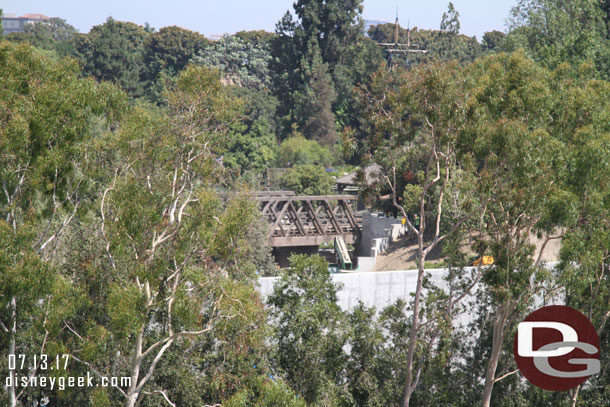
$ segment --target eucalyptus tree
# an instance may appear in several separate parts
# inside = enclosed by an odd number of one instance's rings
[[[258,297],[253,287],[254,269],[241,261],[248,246],[244,236],[256,213],[253,202],[237,193],[220,193],[224,170],[219,159],[230,133],[231,125],[240,119],[240,101],[230,95],[220,82],[217,71],[191,66],[177,77],[171,91],[167,93],[168,111],[140,106],[133,108],[121,123],[117,131],[105,135],[98,144],[100,184],[95,211],[89,214],[88,228],[80,250],[68,261],[75,272],[74,281],[85,297],[77,315],[66,322],[72,327],[68,349],[73,359],[93,375],[130,377],[129,386],[114,386],[110,392],[97,397],[131,407],[140,404],[147,395],[171,400],[178,389],[160,387],[169,383],[154,376],[160,363],[171,349],[177,349],[213,334],[212,349],[228,349],[226,343],[233,343],[236,350],[259,337],[264,320]],[[230,386],[225,393],[210,394],[216,403],[231,395]]]
[[[0,108],[3,113],[0,122],[0,179],[2,191],[0,198],[0,300],[0,331],[2,335],[2,353],[12,358],[17,354],[46,354],[50,343],[55,342],[62,316],[70,314],[73,291],[70,283],[53,265],[46,262],[55,245],[77,213],[91,197],[92,185],[83,175],[92,164],[88,157],[94,119],[111,124],[125,105],[125,97],[113,86],[106,84],[98,85],[93,80],[80,78],[77,64],[72,60],[51,60],[27,44],[16,45],[5,41],[0,44],[0,74],[3,79],[0,85]],[[24,394],[24,389],[18,392],[12,384],[7,389],[9,396],[8,405],[15,406]],[[15,378],[15,366],[2,364],[8,371],[7,377]],[[35,374],[37,368],[26,368],[28,374]]]
[[[530,56],[545,67],[553,69],[566,62],[572,64],[573,68],[578,68],[582,63],[592,64],[592,74],[599,78],[608,79],[607,65],[610,58],[610,49],[606,41],[608,34],[608,24],[607,3],[600,1],[576,0],[572,1],[550,0],[520,0],[512,10],[508,20],[509,32],[501,47],[505,51],[512,51],[522,48]]]
[[[349,395],[342,385],[346,359],[343,349],[347,340],[346,317],[337,304],[337,292],[340,286],[332,281],[326,260],[318,256],[293,255],[290,259],[291,268],[283,272],[267,302],[271,307],[271,316],[275,320],[277,349],[276,362],[286,380],[297,394],[301,395],[309,405],[341,405],[340,400],[349,400]]]
[[[608,321],[610,317],[610,220],[608,186],[610,171],[607,158],[610,153],[610,129],[608,117],[610,94],[610,84],[602,81],[585,81],[568,77],[558,82],[558,87],[563,88],[568,96],[561,99],[561,109],[566,113],[555,125],[572,147],[570,153],[570,171],[566,174],[565,179],[572,197],[573,214],[564,235],[561,251],[561,260],[557,277],[564,290],[565,304],[581,311],[592,323],[600,336],[602,349],[609,336]],[[579,386],[569,394],[569,405],[602,405],[609,402],[607,391],[609,381],[607,356],[601,351],[602,372],[590,379],[590,385]]]
[[[469,101],[465,96],[468,79],[457,63],[447,64],[435,63],[417,67],[410,72],[402,73],[379,71],[372,80],[370,87],[363,91],[362,98],[367,101],[366,116],[370,124],[370,137],[364,140],[364,148],[368,150],[374,160],[383,167],[381,184],[389,188],[393,205],[402,214],[409,230],[417,239],[417,255],[418,276],[413,305],[413,315],[410,329],[405,382],[403,389],[402,406],[408,406],[412,395],[419,382],[424,365],[415,360],[416,351],[424,332],[421,312],[426,260],[431,251],[472,222],[486,207],[493,184],[487,185],[482,183],[481,170],[474,163],[472,146],[459,139],[467,126]],[[471,195],[475,199],[460,199],[456,205],[448,203],[445,196],[453,191],[466,196]],[[446,301],[446,312],[450,313],[456,303],[465,297],[456,292],[454,297]],[[432,334],[429,344],[431,349],[436,339],[436,335]],[[415,217],[419,217],[419,224],[415,222]]]

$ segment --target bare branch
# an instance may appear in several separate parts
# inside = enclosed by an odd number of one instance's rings
[[[517,370],[512,371],[501,376],[497,378],[493,379],[494,384],[495,383],[505,378],[518,372],[519,372],[519,369],[515,369]]]
[[[142,392],[147,395],[157,394],[161,394],[170,406],[175,407],[176,407],[176,404],[171,401],[164,390],[155,390],[150,392],[146,391]]]
[[[544,251],[545,251],[546,247],[550,240],[559,239],[560,239],[564,236],[562,235],[558,235],[560,236],[556,236],[550,237],[552,236],[547,236],[547,237],[542,245],[538,256],[536,261],[534,265],[534,267],[538,267],[540,265]]]
[[[69,324],[64,321],[64,326],[70,330],[73,333],[81,340],[85,340],[72,328],[71,328]]]
[[[2,329],[5,333],[9,333],[9,330],[3,322],[4,321],[0,320],[0,328],[2,328]]]
[[[63,232],[66,226],[71,222],[79,208],[81,201],[81,199],[75,203],[72,213],[70,215],[66,215],[59,229],[54,233],[42,244],[38,250],[38,253],[41,253],[49,243],[50,243],[56,238],[60,236]]]
[[[137,386],[135,390],[136,393],[139,393],[150,378],[154,372],[156,366],[165,352],[172,344],[174,339],[172,338],[163,345],[153,360],[146,374],[140,381]]]
[[[110,260],[112,266],[116,271],[116,266],[112,255],[110,251],[110,242],[107,237],[105,230],[105,221],[104,205],[107,193],[112,190],[113,190],[116,184],[118,173],[119,168],[116,168],[115,171],[114,178],[112,186],[106,189],[103,194],[100,206],[100,211],[102,219],[102,223],[101,227],[102,235],[106,243],[106,251]]]

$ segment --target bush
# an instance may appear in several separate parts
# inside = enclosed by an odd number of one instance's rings
[[[298,195],[325,195],[330,194],[335,180],[326,172],[324,168],[312,165],[298,165],[293,168],[286,171],[282,176],[280,180],[280,185],[282,189],[294,191]]]

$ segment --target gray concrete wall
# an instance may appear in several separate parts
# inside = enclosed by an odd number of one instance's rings
[[[340,273],[331,275],[334,282],[342,284],[342,288],[338,293],[338,303],[342,309],[347,310],[357,305],[358,301],[362,301],[366,306],[374,306],[380,309],[394,302],[399,298],[409,301],[411,293],[415,292],[417,280],[417,270],[405,270],[401,271],[365,272]],[[273,292],[273,285],[278,277],[265,277],[258,280],[260,284],[259,291],[264,298]],[[432,269],[427,271],[431,273],[431,282],[442,287],[445,269]]]
[[[399,271],[361,272],[331,274],[332,280],[343,285],[338,294],[338,303],[342,309],[348,310],[356,305],[361,300],[366,306],[374,306],[379,310],[401,298],[408,302],[415,291],[417,280],[417,270],[403,270]],[[448,269],[426,269],[430,276],[429,281],[436,286],[445,289],[447,288],[443,278]],[[265,277],[259,279],[259,291],[264,298],[273,292],[273,285],[279,277]],[[553,268],[557,263],[548,263],[547,267]],[[463,303],[466,303],[473,298],[469,297],[464,299]],[[468,267],[465,271],[469,272],[473,269]],[[466,315],[464,321],[470,319]]]
[[[371,256],[374,257],[385,249],[388,244],[403,234],[405,230],[400,219],[390,218],[381,218],[374,214],[366,212],[362,214],[362,225],[360,242],[357,255],[367,257]]]

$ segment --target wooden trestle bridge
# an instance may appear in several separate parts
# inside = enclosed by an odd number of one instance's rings
[[[295,196],[293,192],[287,191],[271,191],[269,192],[259,192],[256,197],[261,205],[263,215],[270,224],[268,235],[269,244],[274,247],[317,246],[323,243],[331,243],[335,237],[341,236],[346,244],[355,244],[360,234],[361,223],[352,210],[352,203],[357,200],[357,196],[347,195],[301,196]]]

